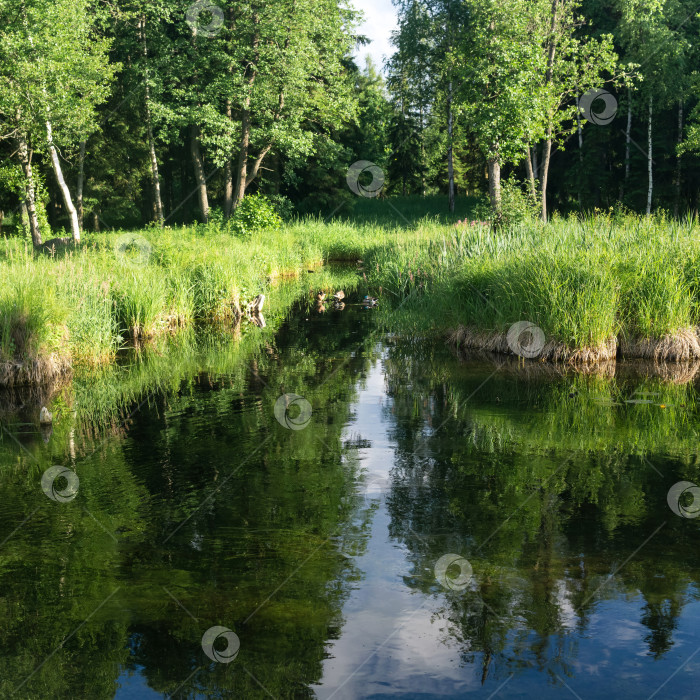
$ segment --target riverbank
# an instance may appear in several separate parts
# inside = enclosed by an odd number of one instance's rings
[[[148,340],[203,322],[239,323],[249,302],[259,294],[266,294],[270,305],[270,291],[282,280],[309,274],[311,287],[330,290],[338,284],[355,285],[359,276],[352,270],[338,281],[337,274],[321,266],[332,260],[353,261],[364,241],[377,240],[375,232],[366,227],[326,225],[318,221],[309,221],[276,231],[262,231],[250,239],[241,239],[213,228],[202,227],[86,235],[84,243],[76,248],[69,246],[53,255],[37,253],[24,241],[12,238],[0,240],[0,386],[33,385],[63,376],[74,368],[107,365],[115,360],[118,350],[128,342]]]
[[[700,357],[699,317],[700,289],[700,226],[694,221],[679,222],[663,218],[602,215],[588,218],[555,219],[550,223],[522,222],[501,233],[471,221],[449,228],[442,239],[433,240],[424,245],[394,247],[381,250],[371,262],[373,279],[397,302],[388,324],[418,333],[442,334],[458,347],[518,354],[529,359],[563,361],[578,364],[605,362],[620,356],[665,362],[691,360]]]
[[[347,286],[379,297],[382,319],[387,330],[443,336],[459,347],[518,354],[531,359],[594,365],[621,356],[665,361],[685,361],[699,358],[700,228],[695,221],[678,222],[660,217],[605,216],[553,220],[550,224],[527,220],[497,232],[478,222],[448,223],[438,219],[334,221],[307,219],[242,239],[212,227],[190,227],[129,233],[87,234],[80,248],[69,247],[53,256],[35,253],[23,240],[0,240],[0,385],[35,385],[68,373],[73,367],[109,365],[127,341],[152,339],[202,322],[237,323],[249,302],[261,292],[270,298],[280,280],[308,275],[301,294]],[[324,264],[335,260],[349,263],[339,282]],[[515,324],[528,324],[525,334],[514,332]]]

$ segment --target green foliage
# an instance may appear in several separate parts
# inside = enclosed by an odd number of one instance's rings
[[[421,151],[421,135],[414,118],[398,112],[392,120],[389,131],[389,138],[392,145],[392,151],[389,157],[387,174],[389,182],[387,188],[389,192],[405,196],[413,194],[422,194],[422,187],[426,172]]]
[[[283,223],[282,217],[278,212],[278,206],[265,196],[259,194],[247,195],[236,209],[227,226],[234,234],[240,237],[249,237],[255,230],[270,229],[278,229]]]
[[[247,237],[233,236],[214,225],[183,228],[150,229],[139,234],[90,234],[82,245],[54,259],[44,255],[35,255],[20,238],[0,239],[0,352],[5,360],[48,355],[59,350],[63,359],[72,359],[77,366],[111,362],[126,336],[149,337],[190,325],[194,321],[231,320],[236,302],[244,306],[263,290],[270,296],[270,282],[282,276],[295,276],[335,255],[358,257],[365,248],[378,242],[375,228],[355,229],[348,225],[327,226],[314,218],[285,227],[269,202],[260,197],[252,197],[254,207],[252,220],[258,222]],[[275,228],[259,228],[260,223],[274,221]],[[344,286],[351,289],[351,280],[343,279]],[[260,202],[264,215],[258,216]],[[125,247],[124,240],[133,241]]]
[[[46,140],[46,121],[50,119],[54,128],[54,139],[57,144],[70,145],[87,136],[95,126],[95,107],[106,99],[111,79],[118,65],[108,63],[109,41],[94,34],[90,0],[58,0],[49,4],[32,0],[1,0],[0,16],[4,29],[0,43],[0,71],[3,76],[0,91],[0,113],[5,120],[28,136],[34,136],[36,148],[43,148]]]
[[[544,226],[525,211],[520,222],[498,229],[470,221],[448,230],[423,226],[423,237],[373,250],[367,257],[368,283],[372,290],[382,289],[389,303],[382,306],[388,327],[401,328],[406,324],[415,331],[445,332],[461,324],[487,332],[505,332],[516,321],[527,320],[542,328],[547,336],[576,348],[596,346],[613,337],[658,340],[696,326],[700,320],[700,285],[697,271],[700,258],[696,222],[676,223],[663,216],[641,219],[631,215],[611,214],[587,218],[558,219]]]
[[[293,203],[289,198],[284,195],[278,194],[269,194],[264,196],[270,202],[277,214],[279,215],[283,222],[289,222],[294,218],[295,212],[295,208]]]
[[[164,323],[163,313],[166,309],[167,291],[167,281],[157,269],[146,267],[138,272],[129,267],[124,266],[114,281],[112,292],[114,307],[114,316],[117,327],[121,333],[131,335],[135,337],[150,337],[157,332],[159,324]]]
[[[539,215],[539,201],[526,188],[526,184],[519,182],[512,173],[509,178],[501,181],[501,210],[498,224],[506,226],[532,220]],[[493,210],[487,201],[482,200],[475,210],[474,214],[477,219],[494,221],[495,217]]]

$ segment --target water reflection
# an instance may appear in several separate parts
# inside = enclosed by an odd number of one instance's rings
[[[309,694],[308,683],[319,678],[326,642],[339,634],[342,604],[356,572],[352,561],[338,549],[351,512],[355,465],[339,437],[355,392],[356,377],[368,367],[373,351],[362,352],[362,320],[335,316],[332,323],[307,330],[303,313],[280,330],[278,336],[254,336],[228,346],[222,337],[140,356],[138,363],[107,376],[107,387],[98,376],[79,380],[53,402],[57,419],[47,446],[27,415],[16,414],[4,423],[0,455],[3,468],[2,549],[2,614],[0,697],[119,697],[149,689],[160,695],[187,697],[234,693],[242,697],[301,697]],[[232,664],[213,663],[202,651],[202,635],[216,624],[232,630],[241,640],[240,654]],[[292,430],[278,423],[274,410],[277,398],[292,391],[303,394],[314,410],[304,430]],[[73,501],[58,503],[41,490],[41,475],[53,465],[64,465],[79,477],[79,490]],[[192,368],[216,364],[226,372],[188,374]]]
[[[387,525],[393,548],[401,548],[403,563],[393,570],[410,592],[395,619],[394,634],[423,640],[420,650],[388,640],[362,681],[378,695],[383,681],[406,696],[458,695],[468,689],[487,698],[504,684],[502,695],[521,697],[555,696],[572,691],[584,697],[606,697],[612,686],[622,697],[646,697],[672,680],[674,696],[691,696],[698,673],[690,658],[699,647],[697,591],[698,576],[697,521],[676,516],[665,501],[670,487],[681,479],[698,482],[695,386],[589,376],[526,378],[501,373],[491,376],[491,367],[446,362],[442,350],[399,343],[390,348],[382,370],[388,384],[384,426],[396,450],[391,469],[391,489],[386,502]],[[448,552],[466,558],[474,572],[468,586],[456,593],[436,583],[435,563]],[[355,674],[336,695],[357,696],[361,687]],[[426,608],[414,616],[407,601]],[[643,395],[654,399],[613,399]],[[435,676],[434,668],[450,669]]]
[[[0,697],[205,697],[217,695],[251,698],[461,697],[635,697],[694,697],[700,673],[698,523],[669,509],[667,493],[677,481],[700,482],[696,388],[693,382],[640,376],[616,369],[601,376],[577,376],[459,361],[440,345],[378,337],[371,313],[354,307],[351,299],[343,313],[315,314],[312,304],[282,322],[272,308],[265,329],[251,328],[238,339],[222,331],[181,340],[180,347],[158,348],[102,376],[80,377],[53,397],[54,429],[47,442],[19,398],[0,415],[3,502],[1,510]],[[76,497],[61,503],[41,490],[42,475],[56,464],[77,476]],[[226,650],[225,640],[205,654],[201,638],[214,627],[227,629],[240,640],[240,652],[230,664],[211,660]],[[443,556],[451,554],[458,563],[437,568]]]

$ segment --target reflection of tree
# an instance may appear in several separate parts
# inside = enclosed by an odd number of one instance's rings
[[[676,629],[680,611],[680,601],[663,599],[656,601],[647,601],[641,620],[644,625],[649,628],[649,633],[645,636],[644,640],[648,645],[650,653],[657,658],[661,656],[670,649],[673,644],[672,637],[672,632]]]
[[[303,316],[276,325],[277,336],[264,332],[244,335],[241,341],[216,334],[178,340],[174,347],[145,351],[136,364],[77,379],[69,391],[72,411],[61,411],[48,447],[37,437],[24,439],[26,453],[8,439],[0,441],[4,499],[13,506],[0,512],[0,541],[37,507],[37,515],[0,549],[0,580],[2,584],[0,635],[0,696],[6,696],[47,657],[19,696],[112,698],[119,673],[138,669],[153,689],[183,697],[194,695],[295,698],[310,696],[309,686],[320,679],[326,643],[340,634],[342,605],[352,581],[360,575],[339,549],[341,541],[358,538],[352,485],[357,467],[356,445],[343,446],[341,437],[358,377],[367,371],[371,347],[357,342],[357,317],[340,315],[308,332]],[[51,503],[37,487],[42,471],[52,464],[73,464],[80,476],[80,495],[70,504]],[[212,664],[201,650],[202,633],[214,624],[228,626],[242,639],[240,655],[233,664]],[[272,408],[281,392],[296,392],[312,402],[311,425],[300,431],[287,430],[276,421]],[[126,417],[147,396],[151,397],[125,427],[119,428],[119,414]],[[99,607],[118,588],[117,595]]]
[[[448,622],[448,636],[462,649],[463,661],[481,666],[483,679],[533,667],[549,674],[553,683],[572,674],[578,636],[611,598],[644,599],[640,622],[649,629],[645,639],[651,655],[661,656],[673,646],[673,634],[691,586],[700,582],[700,560],[692,543],[698,524],[672,515],[665,501],[669,486],[680,479],[700,481],[693,386],[665,385],[658,380],[632,381],[586,376],[526,380],[497,374],[483,384],[493,369],[445,362],[442,349],[423,349],[421,354],[396,342],[385,363],[392,402],[386,409],[395,426],[392,435],[398,446],[389,504],[392,536],[406,544],[416,572],[426,572],[446,552],[457,552],[470,560],[475,573],[469,589],[458,595],[440,590],[429,575],[418,575],[406,583],[445,598],[440,616]],[[658,394],[653,404],[623,403],[638,390]],[[656,535],[636,553],[636,549],[665,522]]]

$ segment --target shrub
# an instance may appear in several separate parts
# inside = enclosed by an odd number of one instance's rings
[[[526,185],[519,182],[512,174],[509,178],[501,181],[501,216],[498,222],[488,200],[482,200],[474,207],[473,214],[474,218],[491,221],[501,226],[517,224],[531,221],[539,215],[539,205],[536,198],[526,189]]]
[[[277,194],[275,195],[267,195],[267,198],[271,203],[283,221],[289,221],[294,217],[295,211],[294,205],[290,199],[283,195]]]
[[[273,203],[263,195],[255,194],[245,197],[234,213],[229,222],[229,229],[237,236],[246,237],[250,236],[253,230],[259,229],[280,228],[283,222]]]

